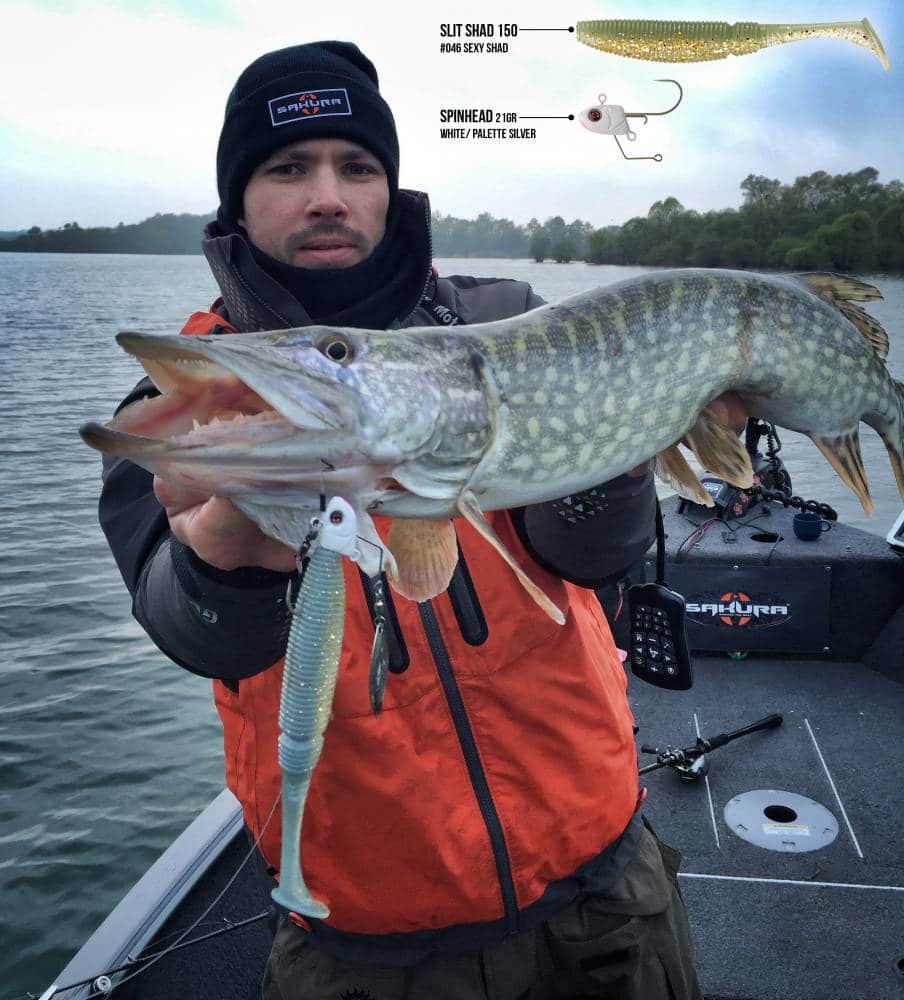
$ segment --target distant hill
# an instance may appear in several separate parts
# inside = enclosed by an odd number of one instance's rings
[[[0,240],[0,251],[51,252],[111,252],[157,254],[193,254],[201,252],[200,244],[204,226],[215,218],[215,211],[204,215],[178,214],[157,214],[139,223],[127,225],[122,223],[115,227],[82,228],[77,222],[71,222],[58,229],[44,231],[36,226]]]
[[[4,231],[0,230],[0,241],[5,240],[10,240],[15,238],[25,233],[25,230],[8,231]]]

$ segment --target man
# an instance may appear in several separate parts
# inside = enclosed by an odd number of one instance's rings
[[[490,516],[497,534],[568,617],[561,628],[540,612],[507,567],[468,524],[456,522],[461,557],[448,592],[422,605],[389,595],[390,676],[382,715],[369,711],[367,676],[374,617],[372,585],[348,565],[345,639],[333,711],[309,795],[302,836],[306,881],[332,911],[324,922],[284,916],[265,974],[265,999],[526,997],[698,998],[687,925],[676,882],[677,855],[658,842],[640,818],[637,766],[623,669],[592,588],[619,574],[651,544],[655,498],[650,472],[641,470],[576,497]],[[482,322],[522,313],[542,303],[524,282],[438,276],[433,269],[427,196],[398,188],[398,148],[394,122],[369,59],[350,43],[324,42],[267,53],[244,70],[228,100],[217,158],[220,209],[203,245],[223,296],[209,313],[193,314],[184,333],[230,333],[318,324],[372,328]],[[278,816],[277,715],[288,619],[284,595],[295,568],[295,552],[265,536],[228,501],[177,489],[122,460],[107,462],[99,516],[134,601],[134,614],[161,649],[186,669],[211,678],[224,727],[227,779],[270,866],[281,863]],[[122,405],[155,391],[145,379]]]

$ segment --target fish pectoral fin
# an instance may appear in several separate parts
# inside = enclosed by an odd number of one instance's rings
[[[458,559],[457,537],[451,520],[394,519],[388,532],[387,544],[394,558],[395,566],[389,573],[389,579],[394,589],[403,596],[415,601],[425,601],[437,596],[447,588],[455,569]]]
[[[866,515],[872,514],[873,508],[860,449],[858,428],[834,437],[821,437],[814,434],[809,435],[811,439],[838,474],[841,479],[857,496]]]
[[[702,466],[727,482],[742,489],[750,488],[753,484],[753,472],[750,457],[744,445],[737,435],[718,420],[709,408],[704,408],[693,427],[685,434],[685,440]]]
[[[658,478],[671,487],[681,496],[687,499],[702,503],[709,508],[714,506],[714,499],[703,487],[693,470],[684,457],[677,443],[656,454],[653,463],[653,472]]]
[[[564,624],[565,618],[561,610],[534,582],[518,564],[482,513],[472,492],[467,491],[457,501],[458,510],[468,522],[502,557],[514,572],[519,581],[538,606],[542,609],[558,624]]]

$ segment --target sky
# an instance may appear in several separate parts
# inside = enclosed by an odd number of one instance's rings
[[[396,117],[401,149],[400,185],[429,192],[433,209],[470,219],[483,211],[521,223],[557,215],[602,226],[623,223],[669,195],[699,212],[741,204],[740,182],[750,172],[788,182],[819,169],[838,174],[873,165],[884,182],[904,175],[904,4],[897,0],[858,0],[707,2],[692,0],[580,0],[554,5],[545,0],[478,0],[390,5],[369,0],[300,3],[276,0],[3,0],[0,42],[0,230],[57,227],[74,220],[84,227],[136,222],[158,212],[210,213],[217,205],[214,160],[225,100],[237,76],[257,55],[281,47],[330,37],[353,41],[376,63],[382,90]],[[598,52],[565,31],[519,31],[506,53],[440,53],[442,23],[516,24],[521,28],[566,28],[577,21],[610,17],[742,21],[773,23],[858,20],[869,17],[890,58],[888,74],[870,52],[835,39],[807,40],[706,64],[652,64]],[[673,114],[635,125],[636,141],[621,141],[631,155],[663,154],[663,161],[624,161],[612,137],[592,134],[566,117],[516,123],[539,130],[536,140],[462,141],[439,138],[443,108],[482,108],[525,116],[568,116],[596,102],[599,94],[628,111],[658,111],[674,103],[674,86],[656,80],[666,77],[680,81],[685,99]]]

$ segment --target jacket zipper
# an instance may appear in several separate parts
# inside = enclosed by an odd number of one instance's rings
[[[418,609],[455,727],[470,779],[491,844],[504,907],[504,916],[507,932],[514,935],[518,929],[518,913],[514,882],[502,828],[479,757],[470,723],[433,607],[429,602],[418,603]]]
[[[429,203],[423,206],[428,239],[428,265],[426,279],[415,309],[418,307],[425,297],[433,275],[433,251],[432,228],[432,220],[430,216]]]
[[[433,251],[432,228],[432,220],[430,214],[429,201],[422,207],[426,225],[428,245],[428,263],[425,281],[419,297],[408,315],[395,321],[390,329],[396,328],[401,329],[406,322],[411,318],[424,301],[433,276]]]

